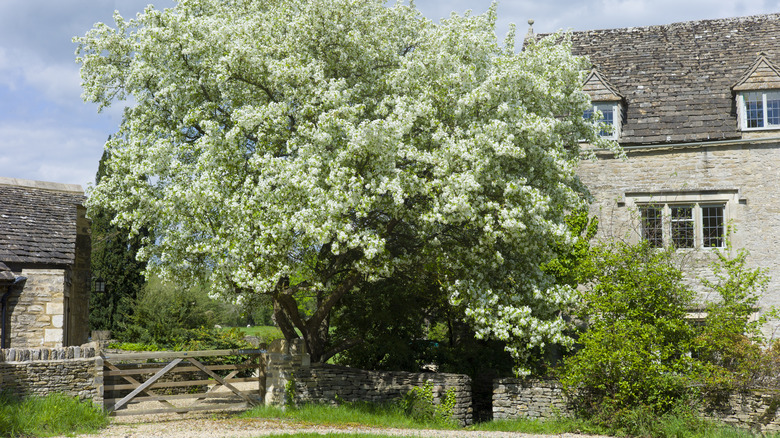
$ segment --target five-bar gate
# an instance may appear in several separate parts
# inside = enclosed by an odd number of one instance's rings
[[[113,415],[126,415],[160,413],[181,413],[200,410],[224,410],[244,408],[262,403],[265,395],[264,350],[214,350],[210,351],[102,353],[104,386],[104,407]]]

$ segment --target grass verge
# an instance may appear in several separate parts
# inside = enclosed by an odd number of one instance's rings
[[[495,431],[519,433],[556,435],[567,433],[577,433],[591,435],[632,436],[659,438],[743,438],[766,437],[780,438],[778,434],[763,435],[749,430],[736,428],[715,422],[680,414],[681,415],[666,415],[660,418],[646,419],[647,424],[639,424],[631,431],[606,427],[586,420],[567,418],[560,418],[544,421],[524,419],[510,420],[496,420],[469,426],[464,430],[481,431]],[[241,415],[247,418],[281,419],[309,424],[343,427],[356,426],[408,429],[461,429],[438,423],[415,420],[409,416],[396,404],[346,403],[339,406],[321,405],[306,405],[291,409],[266,406],[258,407]],[[380,438],[387,436],[380,433],[374,434],[329,433],[325,437]],[[323,436],[309,433],[273,435],[278,437],[309,438]]]
[[[282,419],[320,425],[361,426],[389,428],[428,429],[446,429],[451,427],[440,422],[414,419],[408,415],[396,404],[381,404],[358,402],[351,402],[336,406],[316,404],[307,404],[294,408],[283,409],[271,406],[260,406],[241,414],[241,417],[250,418]]]
[[[610,428],[584,420],[566,418],[562,418],[546,421],[539,421],[526,419],[508,420],[497,420],[470,426],[469,430],[515,432],[520,433],[557,435],[567,433],[573,433],[617,436],[663,438],[744,438],[767,437],[778,438],[780,435],[755,433],[746,429],[740,429],[712,421],[699,419],[692,422],[691,418],[667,415],[652,421],[652,424],[636,424],[634,429],[630,431]]]
[[[19,398],[12,395],[7,391],[1,391],[0,396],[0,437],[21,437],[28,436],[41,437],[81,433],[88,433],[95,432],[108,425],[108,419],[101,409],[88,402],[81,402],[74,398],[59,394],[53,394],[43,397],[34,396],[23,398]]]

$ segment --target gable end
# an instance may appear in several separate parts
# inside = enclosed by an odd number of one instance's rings
[[[736,84],[731,88],[735,91],[766,90],[775,89],[780,89],[780,71],[769,61],[764,53],[759,53],[758,57]]]
[[[585,80],[583,86],[583,91],[590,96],[592,102],[596,102],[598,101],[605,102],[623,101],[623,97],[614,86],[613,86],[601,76],[595,68],[593,68]]]

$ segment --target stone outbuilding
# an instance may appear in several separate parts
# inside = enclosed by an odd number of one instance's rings
[[[88,318],[90,283],[90,224],[86,216],[84,192],[80,186],[0,177],[0,267],[0,307],[2,322],[2,348],[29,348],[46,347],[53,348],[86,343],[89,332]]]
[[[761,303],[762,310],[780,302],[780,132],[780,14],[676,23],[670,25],[572,32],[573,54],[588,56],[592,66],[582,89],[591,96],[594,115],[598,109],[607,127],[602,134],[621,143],[628,159],[617,158],[607,151],[595,151],[599,160],[582,160],[578,174],[596,200],[590,211],[600,219],[599,232],[603,238],[645,239],[655,246],[673,246],[685,261],[689,280],[695,285],[701,285],[699,278],[708,274],[714,250],[727,250],[727,238],[738,249],[749,250],[749,266],[765,268],[772,277]],[[699,287],[703,300],[708,298],[706,289]]]

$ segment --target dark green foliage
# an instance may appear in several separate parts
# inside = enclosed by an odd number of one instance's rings
[[[105,290],[101,292],[93,291],[90,297],[90,325],[93,330],[111,330],[115,337],[120,337],[134,312],[137,296],[143,288],[145,281],[143,275],[146,264],[137,260],[136,255],[144,237],[150,238],[151,234],[147,229],[132,237],[128,237],[128,231],[117,227],[111,224],[115,212],[101,208],[91,207],[89,213],[91,219],[92,241],[91,266],[93,278],[105,280]],[[101,159],[96,177],[97,184],[106,173],[105,163],[110,154],[106,151]]]
[[[344,297],[333,319],[332,339],[336,342],[354,340],[357,344],[339,354],[336,359],[338,363],[364,369],[418,371],[425,365],[436,364],[441,372],[463,373],[474,377],[485,371],[494,377],[511,375],[512,361],[501,342],[475,339],[473,331],[465,321],[466,317],[462,309],[449,303],[445,294],[434,280],[422,281],[409,277],[405,278],[398,276],[391,280],[384,280]]]
[[[590,256],[590,242],[596,234],[598,229],[598,221],[596,217],[589,217],[587,209],[570,213],[564,220],[573,236],[577,236],[573,242],[568,244],[562,241],[557,242],[555,249],[557,255],[554,259],[542,266],[544,272],[555,276],[557,284],[563,284],[575,287],[584,282],[587,276],[587,262]]]
[[[273,298],[267,295],[259,294],[261,295],[254,295],[247,301],[241,314],[242,317],[240,321],[240,325],[263,326],[273,326]],[[234,325],[232,324],[226,323],[228,325]]]
[[[90,402],[80,402],[75,398],[65,396],[61,394],[52,394],[45,397],[34,397],[18,398],[5,391],[0,391],[0,437],[33,437],[54,436],[75,433],[85,433],[94,432],[108,425],[108,420],[105,413]]]
[[[431,283],[417,282],[399,276],[390,280],[383,280],[371,285],[366,285],[356,292],[343,297],[339,306],[332,319],[333,330],[331,336],[334,344],[352,340],[355,345],[339,354],[337,359],[339,363],[359,368],[379,370],[399,370],[418,371],[422,365],[433,362],[434,349],[438,346],[437,342],[428,339],[427,327],[442,317],[447,307],[446,298],[437,286]]]
[[[579,403],[585,414],[613,421],[624,421],[629,410],[644,406],[655,415],[661,415],[685,399],[696,365],[688,355],[694,335],[692,324],[686,318],[686,311],[691,305],[694,293],[682,283],[682,273],[675,264],[673,250],[659,250],[642,241],[638,244],[614,243],[592,249],[592,256],[588,268],[593,280],[582,292],[579,316],[587,322],[588,327],[579,340],[582,347],[575,355],[566,360],[562,381],[569,394],[579,394]]]
[[[204,288],[195,288],[179,289],[171,285],[166,285],[158,279],[153,277],[137,300],[137,305],[132,319],[132,323],[126,331],[125,340],[136,342],[153,343],[161,345],[169,345],[178,343],[188,335],[188,331],[200,327],[212,327],[216,324],[217,316],[215,309]]]
[[[233,338],[242,339],[241,349],[247,347],[243,341],[243,334],[238,330],[218,330],[214,328],[216,324],[225,322],[225,315],[232,312],[232,306],[210,298],[206,286],[180,289],[173,285],[164,283],[153,275],[138,299],[136,308],[122,340],[131,342],[151,344],[167,349],[186,349],[190,350],[235,348],[231,344]]]

